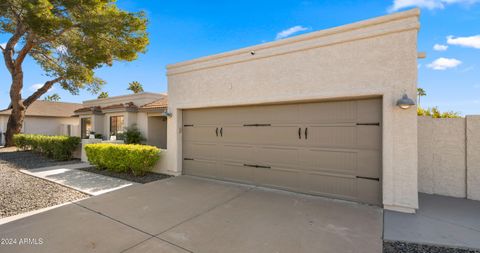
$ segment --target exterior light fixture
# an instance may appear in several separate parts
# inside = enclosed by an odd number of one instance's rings
[[[165,117],[172,117],[172,113],[167,111],[166,111],[161,114],[161,115]]]
[[[415,101],[408,97],[408,96],[405,92],[401,99],[400,98],[397,102],[397,106],[398,106],[402,109],[406,109],[410,108],[410,107],[415,105]]]

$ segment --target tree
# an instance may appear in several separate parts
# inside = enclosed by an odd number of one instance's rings
[[[143,12],[131,13],[119,9],[116,5],[114,0],[77,1],[59,0],[0,0],[0,34],[8,34],[9,38],[5,45],[0,45],[0,49],[3,54],[5,65],[11,76],[10,96],[11,102],[9,107],[12,111],[7,124],[6,141],[7,146],[13,146],[13,135],[20,132],[23,122],[26,110],[30,105],[44,94],[55,84],[74,94],[78,94],[79,90],[85,88],[95,94],[105,82],[95,76],[95,70],[104,66],[111,66],[114,61],[131,61],[137,58],[140,52],[145,52],[148,41],[146,29],[147,21]],[[27,56],[31,57],[44,71],[51,79],[25,99],[21,98],[24,75],[22,65]]]
[[[46,96],[44,99],[44,101],[57,102],[61,100],[61,97],[56,93],[54,93],[54,94]]]
[[[144,91],[142,84],[137,81],[132,81],[134,82],[129,83],[129,87],[126,89],[129,90],[136,94],[141,92],[145,92]]]
[[[422,107],[420,105],[421,96],[422,97],[427,95],[425,90],[422,88],[417,88],[417,98],[418,102],[417,100],[418,107]]]
[[[98,97],[98,99],[106,98],[110,97],[109,96],[108,92],[101,92]]]

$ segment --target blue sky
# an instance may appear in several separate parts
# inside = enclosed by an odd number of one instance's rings
[[[135,80],[142,83],[146,91],[159,92],[167,92],[165,68],[168,63],[173,63],[271,41],[299,34],[333,27],[415,7],[422,9],[418,49],[427,53],[427,58],[419,61],[419,86],[424,88],[428,95],[422,99],[422,107],[437,106],[442,110],[458,111],[464,114],[480,114],[480,0],[395,0],[295,1],[291,0],[273,1],[250,0],[234,1],[182,1],[146,0],[142,1],[118,0],[118,4],[121,8],[132,11],[144,10],[148,14],[150,43],[147,53],[142,55],[135,62],[118,62],[111,67],[98,70],[97,75],[108,82],[104,88],[111,96],[126,94],[128,83]],[[24,63],[25,79],[24,96],[31,94],[35,86],[47,80],[42,71],[29,59]],[[0,108],[6,107],[9,102],[10,77],[2,61],[0,65]],[[85,91],[75,97],[59,87],[55,87],[50,93],[59,93],[63,101],[78,102],[97,97]],[[0,44],[7,41],[8,37],[0,34]]]

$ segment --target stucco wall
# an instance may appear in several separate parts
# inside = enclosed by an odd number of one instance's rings
[[[466,119],[467,151],[467,198],[475,200],[480,200],[480,114],[475,116],[467,116]]]
[[[466,153],[465,144],[465,118],[445,119],[434,119],[430,117],[419,117],[418,120],[418,154],[419,191],[425,193],[466,198],[466,161],[465,157]]]
[[[402,211],[411,212],[418,207],[417,184],[417,125],[415,107],[408,110],[399,109],[395,104],[405,91],[411,97],[415,97],[417,78],[417,34],[419,27],[418,17],[419,11],[415,9],[353,24],[243,49],[168,66],[169,109],[174,115],[168,122],[168,166],[173,172],[180,173],[182,169],[181,124],[181,109],[191,108],[299,101],[315,101],[324,99],[375,96],[383,96],[383,203],[385,208]]]
[[[466,118],[446,119],[435,119],[428,117],[418,117],[418,169],[419,191],[425,193],[480,200],[480,116],[467,116]]]

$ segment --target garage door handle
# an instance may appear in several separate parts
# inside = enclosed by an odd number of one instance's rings
[[[243,164],[243,166],[250,167],[257,167],[257,165],[247,164]]]
[[[380,178],[367,177],[361,176],[356,176],[356,178],[361,179],[372,180],[376,181],[380,181]]]
[[[298,136],[300,140],[301,138],[301,128],[299,128],[298,131]]]
[[[220,134],[222,138],[223,136],[223,128],[224,127],[220,128]]]
[[[217,138],[218,136],[218,126],[215,131]]]
[[[305,139],[308,139],[308,128],[305,128]]]

